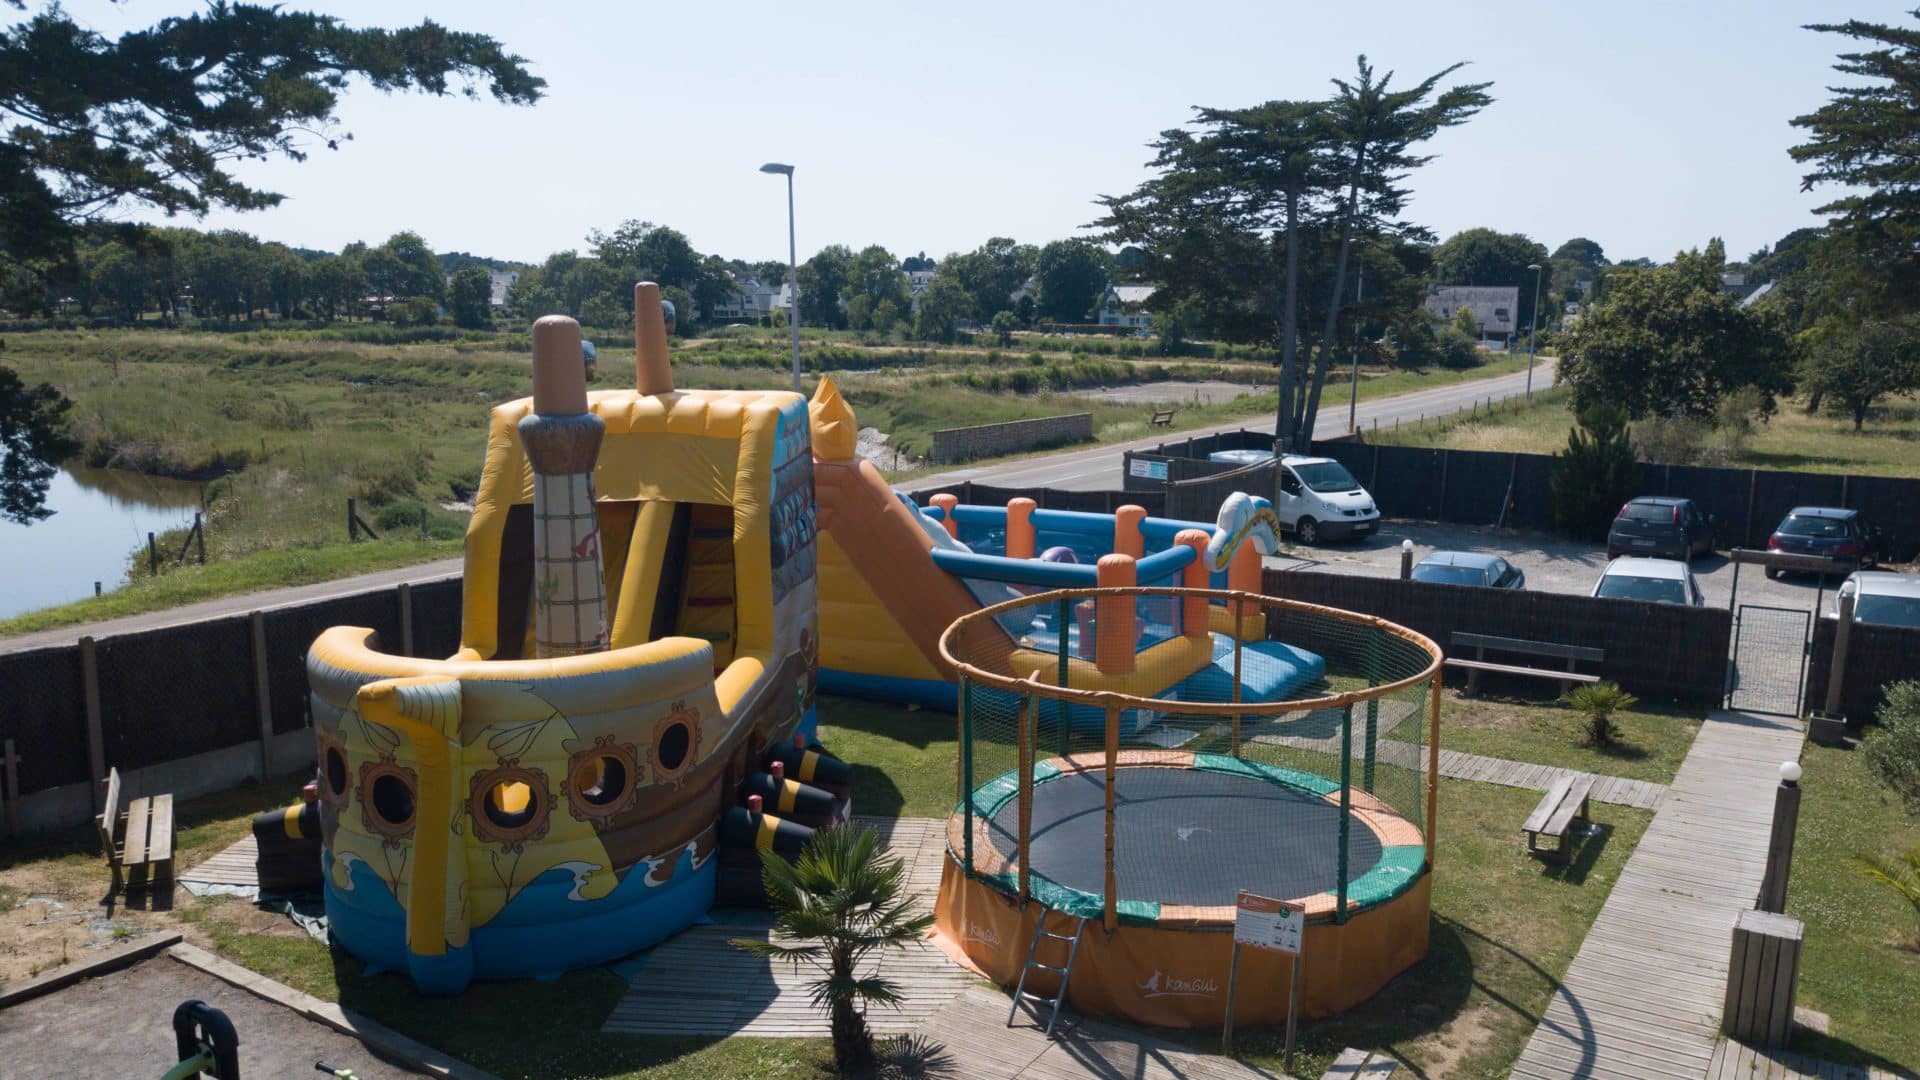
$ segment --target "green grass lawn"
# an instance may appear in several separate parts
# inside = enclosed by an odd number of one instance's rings
[[[1732,455],[1726,463],[1730,467],[1886,476],[1920,476],[1920,395],[1889,398],[1874,406],[1861,432],[1854,432],[1850,418],[1824,414],[1807,416],[1802,399],[1783,401],[1774,416],[1758,426],[1742,452]],[[1532,406],[1497,407],[1488,415],[1450,418],[1414,426],[1368,432],[1368,440],[1380,443],[1481,451],[1552,454],[1565,448],[1569,429],[1574,426],[1564,387],[1535,395]]]
[[[1484,695],[1468,698],[1449,688],[1442,710],[1441,746],[1446,749],[1658,783],[1670,783],[1699,729],[1701,717],[1685,710],[1644,704],[1613,718],[1617,729],[1615,744],[1602,748],[1586,745],[1584,718],[1558,702],[1502,698]]]
[[[1788,913],[1807,923],[1797,1004],[1827,1013],[1831,1019],[1830,1036],[1802,1031],[1795,1036],[1794,1049],[1836,1061],[1920,1071],[1920,1020],[1916,1020],[1916,993],[1920,993],[1920,954],[1901,946],[1920,931],[1915,911],[1886,886],[1866,879],[1848,863],[1855,853],[1878,852],[1893,857],[1920,841],[1920,816],[1904,808],[1853,749],[1824,747],[1808,742],[1802,757],[1804,791],[1788,898]]]

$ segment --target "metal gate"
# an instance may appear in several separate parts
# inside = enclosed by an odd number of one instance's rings
[[[1727,683],[1726,706],[1731,709],[1767,714],[1798,717],[1801,713],[1812,613],[1801,609],[1742,604],[1737,609]]]

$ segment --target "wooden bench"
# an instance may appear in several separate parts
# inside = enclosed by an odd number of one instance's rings
[[[1471,660],[1449,656],[1445,665],[1466,669],[1468,673],[1465,695],[1472,696],[1478,692],[1480,672],[1487,671],[1503,674],[1552,679],[1560,682],[1563,695],[1575,683],[1596,683],[1600,676],[1576,671],[1576,663],[1583,661],[1599,663],[1605,660],[1605,651],[1596,648],[1460,632],[1451,635],[1453,648],[1472,648],[1475,656]],[[1565,660],[1565,671],[1486,661],[1487,650]]]
[[[121,781],[117,769],[109,770],[102,812],[98,819],[102,848],[113,875],[114,889],[129,892],[143,891],[162,880],[171,882],[174,839],[172,794],[134,799],[121,809]]]
[[[1171,426],[1176,410],[1170,408],[1162,410],[1156,410],[1153,414],[1151,421],[1151,426]]]
[[[1523,830],[1527,835],[1529,853],[1564,863],[1573,851],[1568,836],[1573,826],[1585,827],[1590,824],[1589,803],[1592,789],[1597,779],[1594,775],[1581,773],[1563,776],[1554,783],[1524,823]],[[1539,840],[1542,835],[1556,839],[1556,847],[1550,850],[1539,847]]]
[[[1385,1080],[1393,1075],[1398,1065],[1397,1060],[1383,1052],[1347,1048],[1332,1062],[1320,1080]]]

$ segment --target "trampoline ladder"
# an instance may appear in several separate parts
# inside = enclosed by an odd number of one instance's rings
[[[1067,916],[1075,921],[1074,933],[1070,935],[1057,934],[1046,929],[1047,916],[1054,911],[1043,902],[1021,976],[1017,984],[1007,1026],[1011,1027],[1018,1015],[1022,1000],[1047,1004],[1050,1010],[1044,1033],[1050,1038],[1066,995],[1079,944],[1087,921],[1084,917]],[[1060,981],[1057,994],[1050,998],[1043,995],[1025,992],[1024,987],[1028,976],[1034,969],[1058,975]],[[1069,943],[1065,966],[1056,966],[1037,961],[1037,951],[1043,939]]]

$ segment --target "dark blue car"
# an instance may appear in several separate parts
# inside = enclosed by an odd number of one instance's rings
[[[1793,508],[1769,537],[1768,548],[1772,551],[1794,554],[1822,556],[1839,560],[1848,571],[1876,565],[1880,552],[1880,532],[1862,519],[1857,509],[1806,506]],[[1778,578],[1783,571],[1768,567],[1768,578]]]

